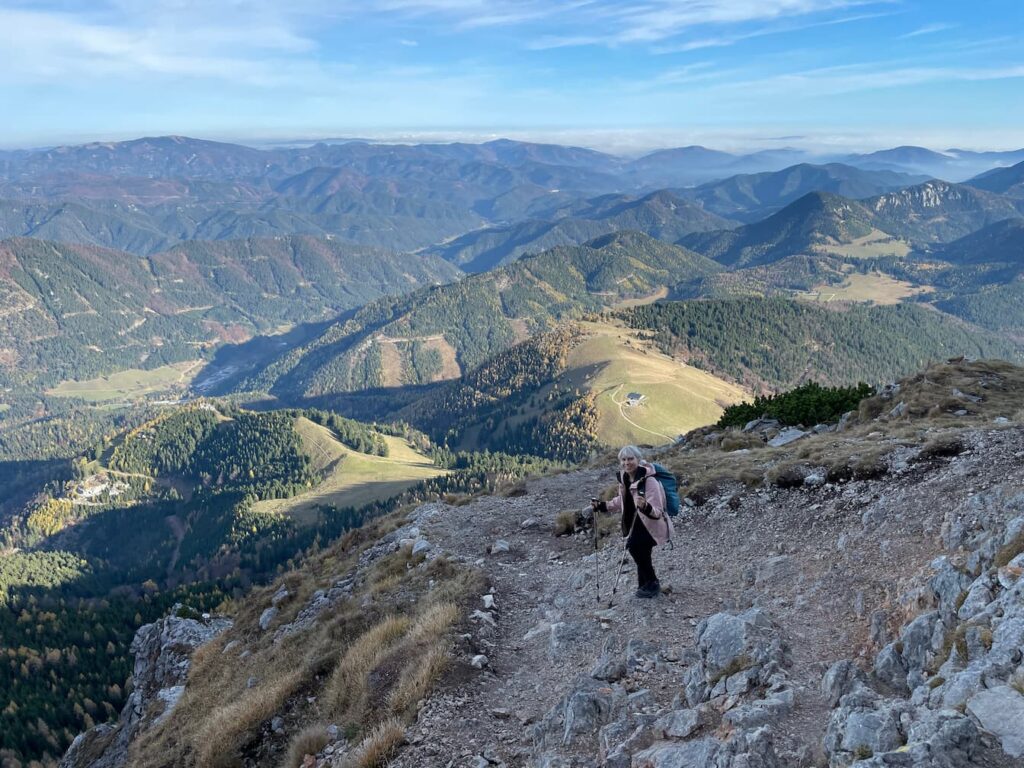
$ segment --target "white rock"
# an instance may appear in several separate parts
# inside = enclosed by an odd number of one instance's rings
[[[499,538],[491,547],[491,554],[505,553],[510,551],[510,545],[508,541]]]
[[[471,663],[472,666],[477,669],[482,669],[488,665],[489,661],[488,657],[483,654],[478,654],[472,658]]]
[[[272,606],[264,610],[259,619],[259,626],[261,630],[266,631],[278,613],[278,609]]]
[[[482,600],[484,608],[489,611],[495,608],[495,600],[493,594],[487,594],[482,597]]]
[[[1012,757],[1024,757],[1024,730],[1021,726],[1024,721],[1024,696],[1006,685],[980,691],[967,702],[967,711],[980,724],[983,729],[999,737],[1004,751]]]
[[[780,447],[794,442],[807,436],[808,433],[795,428],[788,428],[783,430],[775,437],[768,441],[768,446],[773,447]]]
[[[415,544],[412,547],[412,555],[415,556],[430,550],[431,546],[425,539],[421,538],[416,540]]]

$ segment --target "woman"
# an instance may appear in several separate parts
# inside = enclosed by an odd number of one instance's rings
[[[665,513],[666,502],[663,488],[655,477],[655,469],[653,465],[643,460],[642,452],[635,446],[629,445],[622,448],[618,454],[621,470],[616,474],[619,484],[617,496],[608,503],[595,501],[594,508],[604,512],[621,513],[622,534],[626,539],[626,547],[637,566],[638,588],[635,596],[641,598],[652,598],[660,594],[660,585],[652,563],[652,549],[658,544],[663,544],[670,539],[670,521]]]

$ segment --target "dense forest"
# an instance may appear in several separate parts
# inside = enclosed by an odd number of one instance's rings
[[[617,314],[632,328],[650,331],[656,344],[666,353],[734,379],[755,390],[774,390],[793,387],[807,378],[829,385],[841,385],[856,380],[879,383],[892,380],[932,361],[959,355],[1020,360],[1021,347],[996,335],[982,335],[927,308],[910,304],[872,307],[854,304],[838,311],[791,300],[748,298],[686,302],[667,302],[639,307]]]

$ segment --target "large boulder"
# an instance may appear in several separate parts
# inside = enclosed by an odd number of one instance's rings
[[[783,668],[787,660],[787,653],[778,628],[765,612],[756,607],[737,614],[725,612],[714,615],[698,624],[695,648],[698,660],[687,672],[684,678],[685,696],[690,706],[694,707],[718,695],[744,693],[755,687],[767,684],[771,676]]]

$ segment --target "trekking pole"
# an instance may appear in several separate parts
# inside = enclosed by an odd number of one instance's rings
[[[596,603],[600,606],[600,571],[599,548],[599,533],[598,524],[596,498],[591,498],[594,541],[595,566],[596,582]]]
[[[628,543],[637,519],[639,512],[635,513],[623,545],[623,551],[617,571],[611,597],[609,603],[609,609],[612,605],[617,591],[617,586],[620,579],[623,566],[628,549]]]

